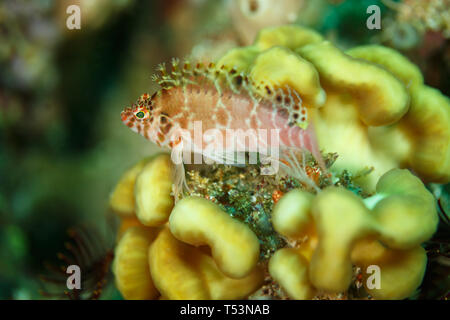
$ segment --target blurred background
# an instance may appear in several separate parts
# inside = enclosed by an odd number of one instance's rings
[[[191,56],[197,60],[212,61],[233,47],[251,44],[260,28],[291,23],[312,27],[344,49],[360,44],[377,43],[392,47],[406,55],[421,68],[428,84],[450,96],[450,5],[448,0],[403,0],[186,0],[35,0],[0,0],[0,299],[38,299],[58,297],[52,293],[55,289],[46,289],[47,295],[40,292],[43,280],[40,275],[49,273],[49,266],[59,266],[64,257],[57,254],[66,251],[65,242],[78,242],[76,236],[67,233],[70,228],[79,227],[92,238],[79,241],[102,245],[92,258],[100,269],[93,277],[104,282],[101,299],[121,299],[107,270],[114,241],[114,220],[108,209],[108,196],[123,171],[143,157],[157,151],[157,147],[123,125],[120,120],[120,111],[131,104],[144,92],[152,93],[156,89],[150,78],[157,64],[175,57]],[[381,8],[382,30],[370,30],[366,27],[367,7],[374,3]],[[66,12],[68,5],[78,5],[81,10],[81,29],[68,30],[66,21],[70,15]],[[61,294],[65,287],[65,282],[55,283]]]

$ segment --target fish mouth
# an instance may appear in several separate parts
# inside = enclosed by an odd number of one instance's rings
[[[133,116],[132,109],[128,107],[124,109],[121,113],[121,118],[122,122],[126,122],[128,120]]]

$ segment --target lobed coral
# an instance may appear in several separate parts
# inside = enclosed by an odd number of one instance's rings
[[[173,170],[169,155],[161,154],[142,161],[126,172],[111,195],[110,206],[122,217],[114,265],[117,286],[126,299],[232,299],[255,298],[269,294],[273,298],[310,299],[330,295],[351,297],[350,290],[356,284],[365,286],[365,298],[400,299],[411,296],[421,283],[425,272],[427,257],[422,245],[436,230],[438,222],[435,199],[421,181],[448,182],[450,178],[450,128],[449,100],[438,91],[426,86],[418,69],[397,52],[380,46],[365,46],[342,52],[314,31],[292,26],[264,29],[252,46],[233,49],[218,61],[218,67],[233,68],[250,75],[255,82],[263,81],[279,88],[288,85],[301,93],[304,104],[309,108],[321,149],[331,154],[325,159],[332,176],[324,173],[312,159],[305,170],[323,190],[315,194],[293,179],[278,176],[264,177],[253,174],[251,168],[222,167],[205,171],[199,168],[188,171],[188,189],[184,198],[175,204],[171,191]],[[378,267],[380,271],[380,284],[372,287],[369,270]]]
[[[376,188],[377,192],[369,197],[363,197],[339,183],[324,182],[322,192],[313,195],[298,184],[260,176],[258,186],[269,185],[255,193],[260,195],[275,194],[270,187],[280,188],[280,184],[285,185],[280,199],[272,198],[271,215],[272,233],[284,239],[267,255],[260,255],[261,248],[267,248],[270,236],[254,229],[261,229],[261,219],[254,216],[254,209],[246,210],[236,204],[241,214],[247,214],[251,219],[238,219],[239,213],[228,205],[238,189],[244,194],[252,191],[239,186],[221,185],[222,194],[217,194],[212,186],[205,194],[201,187],[187,192],[186,197],[176,204],[164,220],[146,220],[134,215],[124,216],[122,212],[115,210],[123,217],[119,231],[113,270],[115,274],[117,286],[126,299],[236,299],[265,296],[269,286],[273,290],[279,285],[278,293],[272,293],[272,298],[308,299],[321,297],[324,293],[338,295],[349,291],[354,282],[354,267],[362,269],[360,282],[366,286],[370,274],[364,273],[371,265],[380,267],[380,288],[365,287],[366,292],[374,299],[399,299],[409,297],[420,284],[424,275],[427,259],[425,251],[420,245],[435,233],[438,221],[434,198],[419,179],[405,169],[393,169],[381,177]],[[125,180],[130,192],[112,192],[111,204],[112,208],[122,208],[117,203],[129,203],[133,199],[144,196],[157,203],[173,200],[169,190],[155,196],[147,186],[160,184],[153,179],[146,179],[148,184],[130,183],[130,173],[136,172],[135,181],[149,176],[147,170],[166,171],[171,165],[168,154],[160,154],[149,160],[145,166],[140,162],[125,173],[117,188],[124,188]],[[221,181],[230,183],[234,174],[251,176],[251,169],[230,167],[231,172],[219,170],[220,179],[208,181],[213,185]],[[191,174],[190,186],[200,182],[198,176]]]
[[[292,239],[308,239],[296,249],[288,248],[277,251],[270,262],[269,271],[294,298],[303,299],[310,297],[318,289],[334,292],[345,292],[350,285],[352,277],[352,265],[356,265],[366,270],[368,266],[375,265],[381,269],[380,289],[366,288],[372,297],[383,299],[400,299],[408,297],[421,283],[426,268],[426,254],[420,244],[429,239],[436,230],[438,222],[434,199],[418,178],[413,176],[408,170],[393,169],[381,177],[377,185],[377,194],[363,200],[351,192],[341,187],[329,187],[315,197],[305,191],[296,189],[287,194],[274,208],[273,219],[275,229],[281,234]],[[295,278],[295,280],[283,277],[286,273]],[[367,279],[368,274],[363,272],[363,276]]]
[[[251,75],[255,82],[269,82],[275,87],[289,86],[300,92],[305,105],[309,108],[320,146],[324,152],[336,152],[339,156],[331,170],[336,173],[346,169],[355,173],[367,167],[373,167],[372,174],[363,176],[358,182],[366,191],[373,192],[377,181],[388,170],[399,167],[409,168],[418,174],[424,181],[446,183],[450,181],[450,100],[437,90],[423,84],[423,78],[418,68],[398,52],[382,46],[362,46],[343,52],[312,30],[294,26],[263,29],[252,46],[237,48],[230,51],[218,61],[218,67],[233,68]]]
[[[165,154],[160,154],[149,160],[146,166],[142,166],[142,162],[138,163],[126,173],[112,194],[110,203],[112,208],[123,217],[120,204],[128,204],[142,197],[148,198],[154,210],[147,211],[147,215],[128,216],[123,218],[120,229],[113,268],[117,285],[123,296],[128,299],[150,299],[160,297],[170,299],[231,299],[244,298],[257,289],[262,284],[264,272],[257,265],[259,254],[259,242],[255,234],[244,224],[232,218],[210,201],[197,197],[186,198],[178,202],[174,209],[164,206],[174,201],[169,190],[157,189],[160,184],[172,180],[170,175],[159,176],[152,173],[164,173],[171,169],[170,157]],[[170,213],[165,218],[161,219],[161,211]],[[144,185],[138,180],[145,180]]]

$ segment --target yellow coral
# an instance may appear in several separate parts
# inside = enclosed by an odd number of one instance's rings
[[[269,265],[269,272],[274,280],[278,282],[291,298],[299,300],[304,300],[313,298],[315,294],[315,290],[309,280],[309,264],[306,258],[295,249],[289,248],[285,248],[277,251],[270,260]]]
[[[300,189],[294,189],[282,197],[274,208],[272,215],[272,222],[276,231],[285,236],[293,238],[298,238],[308,232],[308,229],[312,228],[312,218],[310,214],[312,200],[314,195]]]
[[[276,46],[282,46],[294,50],[308,44],[318,43],[323,41],[323,37],[318,33],[312,29],[300,28],[296,26],[290,25],[285,25],[285,26],[266,28],[260,31],[256,40],[255,44],[260,50],[264,50]]]
[[[167,222],[170,213],[174,204],[174,198],[171,196],[172,186],[173,165],[171,161],[170,156],[166,154],[159,155],[150,162],[144,166],[142,170],[136,179],[135,191],[136,207],[136,215],[142,224],[149,226],[157,226],[162,225]]]
[[[317,44],[313,44],[297,49],[301,56],[311,62],[317,69],[320,75],[320,79],[325,86],[329,86],[331,90],[341,93],[348,93],[356,101],[355,105],[358,111],[359,117],[364,124],[368,126],[373,126],[388,125],[396,122],[407,112],[409,100],[405,86],[399,80],[386,70],[361,60],[354,59],[344,53],[330,43],[325,41]]]
[[[161,295],[166,299],[240,299],[248,296],[262,285],[264,272],[257,264],[259,253],[259,241],[250,229],[242,223],[233,219],[214,204],[204,199],[192,197],[181,200],[172,212],[173,202],[170,192],[172,183],[170,155],[162,154],[140,162],[124,174],[112,195],[113,208],[122,208],[128,205],[129,213],[125,216],[117,209],[122,218],[118,234],[118,239],[113,266],[117,287],[125,299],[154,299]],[[208,244],[211,248],[204,246],[195,247],[189,244],[197,245]],[[147,227],[143,224],[148,224],[161,227]],[[170,214],[170,229],[167,224]],[[134,197],[130,198],[134,190]],[[136,200],[137,206],[133,208]],[[182,241],[177,240],[174,235]]]
[[[278,86],[287,85],[297,91],[302,93],[303,102],[307,105],[320,107],[324,104],[326,97],[325,91],[321,88],[319,80],[319,75],[313,65],[293,52],[283,47],[273,47],[258,55],[254,61],[250,73],[253,80],[257,83],[269,82]],[[260,92],[264,95],[264,90]]]
[[[240,279],[229,278],[220,271],[211,256],[200,249],[186,244],[178,240],[171,234],[169,229],[165,229],[158,237],[151,247],[149,253],[149,260],[151,273],[157,287],[163,296],[169,299],[238,299],[246,297],[255,290],[262,284],[263,274],[260,269],[255,268],[246,276]]]
[[[375,129],[370,133],[371,141],[380,148],[395,154],[396,161],[402,166],[412,167],[425,181],[447,183],[450,179],[450,100],[438,91],[423,84],[423,77],[418,68],[404,57],[394,50],[380,46],[362,46],[347,51],[349,55],[373,62],[385,68],[402,80],[409,92],[411,99],[410,109],[406,115],[392,127]]]
[[[320,148],[326,152],[335,152],[340,156],[330,170],[337,172],[347,169],[355,173],[367,167],[373,167],[373,173],[359,178],[358,183],[368,191],[372,193],[379,177],[392,168],[408,167],[412,169],[428,182],[450,182],[450,100],[436,90],[423,85],[423,78],[418,68],[396,51],[380,46],[363,46],[343,52],[327,41],[314,31],[297,26],[281,26],[262,30],[253,45],[231,50],[216,62],[218,67],[235,68],[250,75],[257,84],[263,82],[282,88],[287,85],[298,91],[311,113]]]
[[[419,68],[410,62],[401,54],[395,50],[390,48],[378,45],[367,45],[363,46],[359,46],[346,51],[347,54],[355,58],[369,61],[377,64],[385,68],[400,79],[406,87],[422,85],[424,80]]]
[[[133,216],[135,212],[135,207],[134,186],[137,176],[143,168],[150,160],[150,157],[142,160],[132,167],[125,172],[120,180],[114,189],[110,196],[110,206],[112,210],[121,215],[127,217]]]
[[[427,190],[421,181],[406,169],[392,169],[381,177],[376,186],[376,195],[363,199],[341,187],[328,187],[316,196],[301,189],[291,190],[279,200],[273,210],[272,219],[274,228],[292,244],[294,248],[280,248],[269,260],[268,271],[273,279],[279,283],[289,297],[296,299],[310,299],[322,291],[335,293],[347,291],[353,274],[352,266],[356,265],[366,270],[374,265],[380,267],[380,288],[365,287],[374,298],[385,299],[400,299],[410,296],[421,283],[426,268],[426,255],[420,244],[429,239],[437,228],[438,219],[433,196]],[[259,241],[254,233],[244,224],[234,219],[209,200],[197,197],[188,197],[179,201],[171,212],[168,222],[161,229],[146,227],[135,217],[123,217],[119,233],[113,270],[115,274],[118,287],[126,299],[151,299],[160,295],[167,299],[238,299],[247,297],[262,285],[265,270],[257,264],[259,253]],[[363,281],[369,281],[369,274],[363,273]],[[158,157],[146,165],[158,164]],[[149,193],[150,201],[155,194]]]
[[[408,297],[420,284],[426,267],[426,256],[420,244],[430,238],[437,228],[438,218],[433,197],[418,178],[413,176],[408,170],[393,169],[382,176],[377,185],[377,195],[363,200],[351,192],[340,187],[328,187],[316,197],[301,195],[304,191],[293,190],[280,200],[274,209],[276,219],[274,223],[278,231],[289,238],[316,237],[318,241],[302,243],[298,249],[283,253],[286,266],[279,266],[281,258],[274,254],[273,258],[277,267],[270,272],[274,278],[280,278],[280,270],[296,269],[299,273],[296,285],[302,284],[302,290],[310,291],[312,287],[330,292],[342,292],[347,290],[351,282],[353,264],[359,265],[365,270],[368,265],[379,265],[381,272],[381,289],[368,288],[372,296],[383,299],[398,299]],[[279,282],[288,284],[287,292],[293,292],[293,297],[300,296],[298,288],[284,279]],[[292,232],[292,226],[277,221],[292,221],[293,225],[304,232],[296,233]],[[309,232],[311,222],[316,227],[317,235]],[[305,282],[305,273],[309,274],[310,283]]]
[[[377,241],[366,240],[357,243],[352,251],[351,260],[365,271],[371,265],[377,265],[380,269],[380,281],[379,288],[370,288],[366,286],[366,289],[370,295],[377,299],[403,299],[407,298],[418,288],[422,281],[426,269],[427,259],[425,250],[420,246],[416,246],[411,249],[405,250],[396,250],[387,248]],[[366,272],[362,272],[363,283],[367,283],[368,278],[370,274]]]
[[[318,246],[313,255],[311,260],[310,271],[310,278],[313,284],[318,288],[334,292],[341,292],[346,290],[350,284],[352,275],[352,265],[350,259],[351,250],[355,242],[360,239],[368,236],[375,232],[375,227],[366,207],[362,201],[355,195],[351,192],[342,188],[336,188],[332,187],[319,194],[313,203],[312,211],[318,232]]]
[[[113,266],[117,287],[126,299],[137,300],[153,299],[158,296],[158,292],[154,286],[147,263],[148,259],[148,249],[151,243],[156,236],[158,230],[136,226],[127,230],[123,235],[115,251],[115,258]]]
[[[170,216],[170,229],[172,233],[176,238],[185,242],[196,246],[203,245],[207,245],[211,248],[213,257],[221,271],[228,276],[234,278],[241,278],[250,273],[257,263],[259,255],[259,241],[255,234],[243,223],[230,217],[227,213],[223,211],[215,204],[205,199],[197,197],[187,197],[177,203]]]
[[[138,219],[134,216],[130,217],[122,217],[117,233],[117,240],[120,240],[123,235],[129,228],[137,226],[143,226]]]

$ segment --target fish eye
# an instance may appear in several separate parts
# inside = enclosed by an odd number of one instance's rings
[[[149,114],[148,110],[144,108],[139,108],[141,109],[136,110],[134,114],[137,119],[139,119],[143,120],[148,118],[150,114]]]
[[[140,119],[144,118],[145,114],[143,111],[140,111],[136,113],[135,116]]]

